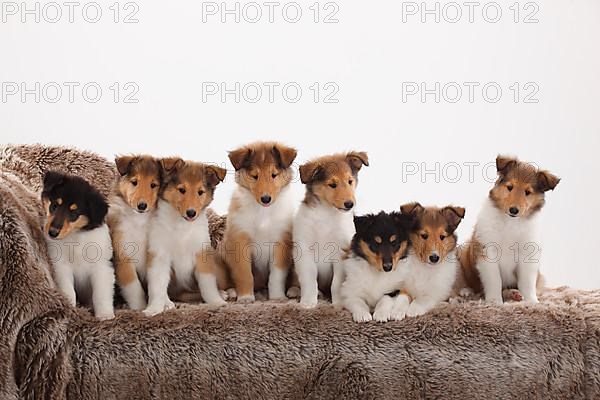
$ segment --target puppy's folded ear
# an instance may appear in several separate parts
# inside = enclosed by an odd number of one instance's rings
[[[363,234],[373,225],[375,217],[371,214],[367,214],[363,216],[354,216],[354,222],[356,233],[360,235]]]
[[[226,169],[216,166],[206,166],[206,181],[209,187],[213,188],[217,186],[221,182],[225,179],[227,173]]]
[[[296,149],[286,146],[279,144],[275,144],[272,149],[272,152],[278,164],[278,167],[282,169],[286,169],[290,167],[295,159],[297,155]]]
[[[542,192],[547,192],[545,191],[553,190],[557,186],[561,179],[547,171],[539,171],[537,174],[537,189]]]
[[[319,180],[325,169],[317,162],[309,162],[300,166],[299,169],[301,181],[304,185],[314,181]]]
[[[253,153],[252,149],[245,147],[240,148],[229,152],[228,156],[235,170],[237,171],[241,169],[249,167],[252,159]]]
[[[177,173],[178,169],[182,168],[185,164],[185,163],[181,158],[177,157],[168,157],[160,159],[161,170],[163,178],[169,177],[176,173]]]
[[[447,206],[440,210],[440,212],[447,222],[448,226],[449,234],[455,231],[465,215],[465,209],[461,207],[451,206]]]
[[[391,215],[392,215],[397,226],[399,230],[404,231],[408,233],[412,231],[417,228],[418,223],[418,219],[416,215],[412,213],[408,214],[397,212],[392,212]]]
[[[48,192],[63,182],[65,175],[62,173],[55,171],[48,171],[44,174],[43,183],[43,192]]]
[[[401,213],[407,215],[412,215],[416,217],[418,217],[423,213],[424,209],[424,208],[420,203],[416,202],[411,202],[413,203],[408,203],[400,206]]]
[[[100,192],[98,192],[95,188],[91,187],[87,197],[87,214],[89,221],[87,227],[88,229],[92,229],[97,227],[103,224],[106,215],[108,211],[108,204],[107,202]]]
[[[129,173],[131,166],[133,162],[136,158],[135,156],[117,156],[115,159],[115,163],[118,171],[121,176],[123,176]]]
[[[369,166],[368,156],[366,152],[356,152],[352,151],[346,155],[346,159],[351,169],[353,174],[355,174],[361,169],[363,165],[365,166]]]
[[[507,156],[498,155],[496,159],[496,165],[498,174],[504,176],[513,168],[517,165],[517,159],[513,157]]]

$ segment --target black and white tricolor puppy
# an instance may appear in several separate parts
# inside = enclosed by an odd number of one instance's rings
[[[109,207],[101,193],[82,178],[57,172],[49,171],[44,176],[42,200],[46,213],[44,229],[53,261],[53,275],[56,283],[74,307],[78,298],[81,303],[92,305],[96,317],[103,319],[110,319],[114,317],[113,300],[115,278],[112,263],[112,246],[108,227],[104,220]]]

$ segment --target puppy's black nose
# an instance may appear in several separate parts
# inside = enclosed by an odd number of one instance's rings
[[[138,210],[143,211],[145,211],[147,208],[147,203],[143,202],[139,202],[137,206]]]
[[[270,203],[272,199],[271,196],[267,195],[265,195],[261,197],[261,202],[264,204],[268,204]]]
[[[60,231],[56,228],[51,227],[48,232],[49,236],[53,238],[55,238],[59,236]]]
[[[513,215],[518,215],[519,211],[519,209],[515,207],[511,207],[509,210],[510,214]]]
[[[354,205],[354,202],[352,201],[345,201],[344,203],[344,207],[348,210],[352,209]]]
[[[193,209],[188,209],[186,212],[187,217],[190,218],[194,218],[196,215],[196,211]]]
[[[436,254],[432,254],[429,256],[429,260],[433,263],[437,263],[440,259],[440,257]]]
[[[383,270],[386,272],[388,272],[392,270],[392,266],[393,266],[391,262],[384,262],[383,265]]]

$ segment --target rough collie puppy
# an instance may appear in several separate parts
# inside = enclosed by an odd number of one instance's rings
[[[160,161],[163,171],[163,180],[158,202],[158,207],[150,222],[148,237],[147,271],[146,276],[148,287],[148,306],[143,312],[147,315],[154,315],[174,307],[169,295],[176,297],[180,292],[191,292],[199,290],[205,303],[220,305],[225,303],[218,289],[217,276],[218,272],[211,246],[206,208],[212,201],[216,186],[226,177],[226,170],[222,168],[184,160],[177,158],[167,158]]]
[[[237,294],[238,301],[245,302],[255,301],[254,290],[268,289],[269,299],[285,299],[286,280],[292,261],[292,244],[291,235],[294,210],[292,195],[289,184],[292,179],[291,166],[297,154],[295,149],[273,142],[258,142],[229,152],[229,158],[236,172],[237,187],[232,197],[227,218],[227,224],[219,254],[229,269]]]
[[[447,206],[442,208],[432,207],[424,207],[418,203],[411,203],[401,206],[402,214],[413,216],[416,220],[416,225],[410,235],[411,245],[408,258],[408,273],[403,286],[405,294],[399,295],[407,297],[405,303],[411,302],[406,312],[407,316],[416,316],[424,314],[441,302],[448,300],[451,294],[460,269],[458,259],[456,254],[457,238],[455,231],[465,215],[465,209],[461,207]]]
[[[374,319],[380,322],[405,318],[404,314],[406,309],[405,296],[395,296],[406,278],[407,266],[404,260],[407,256],[409,247],[409,234],[415,223],[413,217],[396,212],[390,213],[381,212],[376,215],[370,214],[354,218],[356,232],[342,265],[346,273],[346,278],[342,286],[341,293],[343,304],[352,314],[353,320],[357,322],[366,322]]]
[[[46,214],[44,230],[47,236],[49,251],[53,260],[54,276],[57,285],[74,307],[77,299],[84,304],[92,304],[95,316],[101,319],[110,319],[114,317],[113,300],[115,279],[111,259],[113,254],[109,230],[105,222],[108,206],[103,196],[85,180],[75,176],[50,171],[45,174],[43,182],[42,201]]]
[[[111,232],[117,281],[120,287],[122,295],[130,308],[136,310],[143,310],[146,306],[146,297],[142,284],[145,274],[147,246],[147,236],[149,221],[156,208],[161,180],[161,167],[159,161],[153,157],[145,155],[121,156],[114,159],[120,175],[113,194],[110,199],[110,207],[107,219]]]
[[[306,184],[306,195],[295,217],[293,229],[293,239],[299,250],[298,256],[295,260],[295,268],[301,288],[301,305],[311,308],[316,306],[319,289],[331,293],[332,304],[337,304],[341,302],[339,291],[345,276],[341,267],[341,256],[344,249],[348,248],[354,232],[353,215],[351,211],[355,205],[355,193],[359,171],[363,165],[368,166],[368,155],[363,152],[352,152],[317,158],[301,166],[299,170],[302,183]]]
[[[502,293],[504,288],[516,288],[513,298],[533,303],[538,303],[537,290],[541,289],[542,280],[539,272],[540,242],[538,238],[537,225],[540,212],[545,202],[545,192],[553,190],[561,180],[547,171],[540,170],[534,166],[510,157],[498,156],[496,160],[498,178],[479,214],[471,241],[460,252],[460,262],[468,285],[476,292],[484,292],[486,301],[499,303],[503,301]]]

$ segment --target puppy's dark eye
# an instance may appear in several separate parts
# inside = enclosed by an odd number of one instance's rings
[[[199,196],[202,196],[205,192],[203,190],[199,190],[198,193]]]
[[[528,196],[532,193],[531,192],[530,190],[525,190],[525,195]]]
[[[373,243],[371,243],[370,245],[369,243],[369,248],[372,252],[376,252],[377,250],[377,245]]]
[[[153,183],[150,184],[151,189],[155,189],[158,185],[159,184]]]
[[[133,186],[137,186],[138,183],[137,180],[132,180],[131,183]]]
[[[55,212],[58,207],[59,206],[55,203],[51,203],[49,207],[50,212]]]
[[[513,190],[513,185],[507,185],[507,189],[509,192]]]
[[[275,179],[278,175],[279,174],[273,173],[272,176],[273,179]]]
[[[329,188],[330,187],[335,189],[337,186],[337,184],[336,183],[333,183],[329,184]]]
[[[422,232],[421,237],[423,240],[427,240],[429,236],[428,235],[427,233],[423,233]]]
[[[258,175],[251,175],[251,176],[254,180],[258,180],[259,176],[258,178]]]
[[[181,194],[185,194],[186,193],[186,189],[184,188],[180,188],[178,189]]]
[[[442,240],[443,241],[446,237],[447,236],[441,235],[440,236],[440,240]]]

